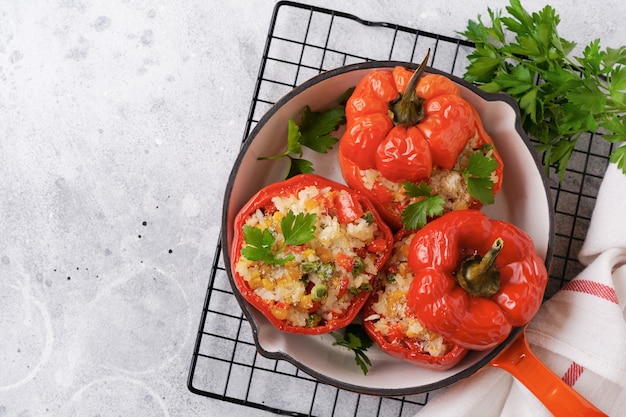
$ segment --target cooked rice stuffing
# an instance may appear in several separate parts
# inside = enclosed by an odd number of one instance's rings
[[[441,356],[445,354],[451,349],[452,345],[445,343],[443,338],[439,335],[429,331],[423,327],[419,320],[407,314],[406,297],[413,278],[413,274],[408,265],[407,255],[413,234],[411,234],[394,243],[394,247],[391,257],[378,276],[380,287],[372,296],[374,301],[378,296],[377,302],[373,303],[372,308],[375,313],[364,319],[374,321],[374,328],[393,343],[402,344],[411,343],[410,347],[419,346],[420,350],[433,356]]]
[[[294,326],[313,326],[340,315],[349,307],[358,292],[371,290],[370,281],[377,274],[376,255],[367,251],[366,247],[380,235],[376,222],[369,222],[365,216],[347,224],[340,224],[332,203],[336,194],[347,192],[334,190],[329,187],[320,189],[310,185],[293,195],[273,197],[272,201],[276,211],[259,209],[246,220],[247,225],[269,230],[275,238],[275,246],[280,247],[283,242],[280,220],[290,211],[294,213],[316,214],[314,239],[302,245],[284,248],[283,252],[294,255],[294,259],[283,266],[267,264],[261,261],[250,261],[241,255],[236,264],[236,272],[241,275],[256,294],[268,303],[273,316]],[[324,298],[316,301],[310,292],[312,287],[318,284],[324,284],[328,291]],[[342,257],[348,257],[355,262],[351,272],[347,270],[337,262],[338,253]]]

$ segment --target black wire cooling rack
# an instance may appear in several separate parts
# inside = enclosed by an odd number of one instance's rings
[[[283,415],[300,416],[412,416],[427,403],[430,393],[401,397],[378,397],[349,392],[321,383],[287,362],[269,359],[257,354],[251,330],[231,290],[222,259],[222,241],[217,244],[188,379],[188,387],[193,393]],[[281,97],[296,86],[321,72],[352,63],[375,60],[393,60],[419,63],[427,50],[431,49],[430,66],[461,77],[468,63],[467,56],[472,51],[473,43],[386,22],[365,21],[353,15],[323,8],[281,0],[275,5],[244,134],[244,140],[265,112]],[[605,141],[593,140],[594,134],[590,133],[578,141],[562,181],[551,171],[549,180],[555,212],[555,237],[553,258],[546,296],[550,296],[583,269],[577,258],[588,228],[597,193],[608,163],[611,146]],[[293,386],[298,386],[297,395],[291,392]]]

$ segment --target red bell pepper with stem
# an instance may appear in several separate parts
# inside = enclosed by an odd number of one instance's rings
[[[501,188],[503,169],[502,160],[493,146],[493,141],[485,131],[477,111],[462,97],[456,84],[445,76],[436,74],[424,74],[428,55],[416,72],[398,66],[392,70],[375,70],[366,75],[357,85],[346,105],[346,129],[340,140],[338,158],[345,181],[352,188],[362,191],[370,198],[392,229],[398,230],[403,226],[402,212],[413,200],[405,194],[404,182],[430,183],[432,174],[453,170],[460,171],[466,168],[469,153],[482,152],[497,161],[497,166],[491,174],[491,191],[494,196]],[[472,195],[462,208],[479,208],[486,202]],[[432,191],[444,194],[444,199],[450,199],[444,187]],[[456,209],[453,203],[448,203],[447,210]]]
[[[307,334],[327,333],[346,326],[354,319],[370,294],[374,277],[387,260],[392,249],[393,235],[371,203],[359,193],[343,185],[312,174],[301,174],[290,179],[269,185],[253,196],[237,215],[234,222],[234,237],[230,251],[232,278],[237,289],[244,299],[257,309],[276,327],[285,332]]]
[[[425,327],[466,348],[476,350],[490,349],[504,341],[513,328],[527,324],[536,313],[542,303],[548,275],[543,259],[536,251],[532,240],[528,235],[511,223],[490,219],[478,210],[462,210],[448,213],[428,224],[417,232],[411,243],[408,256],[408,263],[415,275],[407,297],[407,304],[412,313],[422,321]]]

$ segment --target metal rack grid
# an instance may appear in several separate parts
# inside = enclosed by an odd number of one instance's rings
[[[265,358],[256,352],[251,330],[231,290],[222,257],[222,245],[219,241],[216,249],[188,379],[188,388],[194,393],[279,414],[297,416],[343,416],[348,415],[405,416],[414,415],[434,392],[404,397],[376,397],[349,392],[321,383],[287,362]],[[275,5],[244,134],[244,140],[265,112],[281,97],[294,87],[321,72],[352,63],[375,60],[421,61],[427,50],[431,49],[430,66],[461,77],[468,63],[467,56],[474,46],[470,42],[389,23],[365,21],[353,15],[322,8],[282,0]],[[552,265],[546,296],[550,296],[583,269],[577,258],[589,225],[598,189],[606,169],[612,146],[605,141],[593,140],[594,133],[580,139],[561,182],[552,170],[550,176],[551,195],[555,210],[555,241]],[[296,385],[298,396],[290,392]],[[302,391],[308,392],[308,397],[302,398]]]

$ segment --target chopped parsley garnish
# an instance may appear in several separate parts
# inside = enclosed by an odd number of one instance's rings
[[[475,152],[470,155],[469,164],[467,168],[463,173],[467,183],[469,193],[484,205],[488,205],[494,203],[494,194],[493,187],[494,183],[491,178],[492,173],[497,169],[498,163],[495,158],[486,156],[481,152]]]
[[[439,216],[443,214],[443,206],[445,202],[443,198],[439,195],[431,195],[431,188],[428,184],[424,183],[415,184],[410,182],[405,182],[404,187],[406,191],[406,195],[412,198],[419,197],[424,197],[422,200],[409,204],[401,213],[404,228],[408,230],[414,230],[418,228],[422,228],[427,222],[429,217]]]
[[[439,194],[432,195],[432,188],[424,182],[417,184],[409,182],[404,182],[405,195],[412,198],[423,197],[419,201],[409,204],[401,213],[403,226],[407,230],[415,230],[424,227],[429,218],[440,216],[443,214],[445,200]],[[488,147],[480,151],[470,154],[468,166],[462,173],[466,181],[467,185],[468,193],[479,201],[484,205],[488,205],[493,203],[495,197],[493,189],[494,183],[491,177],[498,166],[497,160],[492,156],[487,156],[482,152],[489,151]]]
[[[279,256],[283,249],[288,245],[294,246],[306,243],[314,238],[316,214],[312,213],[308,214],[302,213],[296,215],[290,210],[281,220],[280,224],[283,236],[283,243],[274,253],[273,249],[276,239],[270,230],[246,225],[243,228],[244,240],[247,245],[241,249],[241,254],[247,259],[253,261],[260,261],[272,265],[284,265],[295,258],[292,253],[285,256]]]
[[[371,225],[375,220],[374,214],[370,211],[368,211],[363,214],[362,218],[366,221],[368,225]]]

